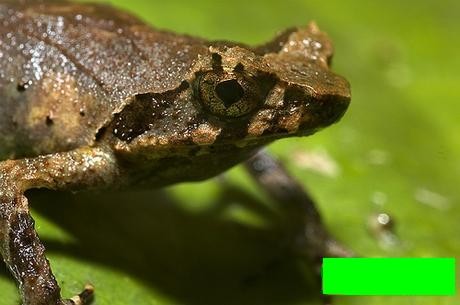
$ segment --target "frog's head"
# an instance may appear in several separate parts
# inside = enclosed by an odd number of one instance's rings
[[[280,35],[268,44],[255,48],[223,42],[210,43],[205,52],[198,56],[193,71],[177,89],[161,94],[138,96],[139,100],[146,99],[152,103],[140,103],[136,105],[150,105],[148,109],[129,110],[133,113],[145,113],[150,119],[149,126],[142,130],[142,135],[132,140],[130,149],[141,150],[145,156],[154,160],[168,158],[186,171],[199,172],[196,167],[211,168],[216,172],[239,162],[260,147],[278,138],[309,135],[339,120],[347,109],[350,99],[350,91],[348,81],[328,70],[332,54],[332,46],[326,35],[318,30],[315,24],[311,24],[307,27],[289,30]],[[183,160],[188,164],[194,164],[193,168],[185,169]],[[210,175],[207,171],[198,177]]]
[[[331,72],[329,68],[333,52],[331,43],[327,36],[319,30],[314,22],[307,27],[287,30],[269,43],[254,49],[250,49],[238,46],[218,45],[211,47],[213,58],[213,70],[201,74],[195,82],[195,93],[205,111],[228,122],[234,121],[245,122],[244,128],[245,136],[239,138],[231,137],[233,131],[221,132],[219,137],[223,142],[226,135],[236,141],[250,145],[265,140],[293,136],[303,136],[308,135],[339,120],[347,109],[350,99],[350,90],[348,82],[343,78]],[[241,136],[242,131],[238,130],[237,134]]]

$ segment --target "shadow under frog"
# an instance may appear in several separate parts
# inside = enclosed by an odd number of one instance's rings
[[[282,221],[277,214],[264,207],[263,203],[238,187],[224,181],[216,202],[210,210],[197,213],[190,213],[181,208],[176,200],[164,191],[136,191],[120,193],[81,193],[75,194],[37,190],[30,192],[31,203],[35,211],[58,225],[75,239],[75,243],[68,244],[44,239],[48,253],[59,253],[114,268],[138,279],[143,283],[185,304],[285,304],[294,301],[320,297],[313,273],[307,274],[299,261],[293,261],[285,243],[287,232],[283,231]],[[266,228],[259,228],[221,217],[227,206],[243,202],[245,208],[258,215],[271,224]],[[1,276],[9,276],[5,269],[1,271]],[[57,202],[67,202],[63,206]],[[77,219],[85,219],[84,223]]]

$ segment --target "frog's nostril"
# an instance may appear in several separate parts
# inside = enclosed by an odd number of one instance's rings
[[[233,79],[229,80],[223,81],[216,85],[215,90],[218,97],[218,98],[222,100],[226,107],[230,107],[233,104],[239,101],[244,95],[244,90],[237,80]]]
[[[307,109],[306,116],[309,119],[304,122],[307,126],[316,127],[325,127],[337,122],[343,116],[347,109],[349,104],[349,98],[340,96],[332,96],[325,96],[318,100],[314,103],[310,104]]]

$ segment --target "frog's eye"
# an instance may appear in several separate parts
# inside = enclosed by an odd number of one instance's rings
[[[206,110],[217,116],[228,118],[237,118],[245,115],[255,110],[264,99],[260,94],[255,86],[254,82],[239,75],[232,74],[222,75],[211,73],[200,76],[195,91]]]
[[[244,91],[243,87],[239,84],[237,80],[233,79],[229,79],[231,80],[226,80],[221,82],[217,84],[215,88],[215,92],[217,96],[223,103],[227,108],[231,106],[241,100],[244,95]]]

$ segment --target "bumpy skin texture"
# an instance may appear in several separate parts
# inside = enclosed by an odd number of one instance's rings
[[[96,132],[113,118],[113,113],[119,112],[137,94],[168,91],[177,88],[186,77],[190,78],[193,73],[192,66],[200,54],[207,53],[207,48],[202,40],[160,31],[155,31],[134,17],[106,6],[96,5],[84,5],[47,1],[15,1],[0,3],[0,19],[2,23],[0,30],[0,50],[1,54],[0,79],[1,112],[0,123],[0,140],[4,156],[13,153],[30,156],[67,150],[94,143]]]
[[[133,186],[158,187],[176,182],[204,179],[215,175],[252,156],[263,146],[278,138],[308,135],[337,121],[344,113],[351,97],[347,81],[328,70],[333,50],[330,41],[313,23],[306,27],[287,30],[265,45],[253,48],[240,44],[222,41],[215,42],[153,29],[133,16],[106,6],[91,4],[75,4],[63,1],[0,1],[0,161],[0,194],[0,250],[3,258],[20,285],[23,303],[27,305],[64,304],[54,278],[35,230],[24,193],[28,189],[41,187],[68,190]],[[272,166],[265,155],[258,155],[247,164],[253,175],[278,200],[293,199],[295,205],[309,217],[300,217],[306,244],[315,248],[313,256],[318,257],[327,252],[329,238],[310,199],[298,184],[280,166]],[[82,302],[91,292],[87,291],[80,297],[73,298],[75,302]]]

